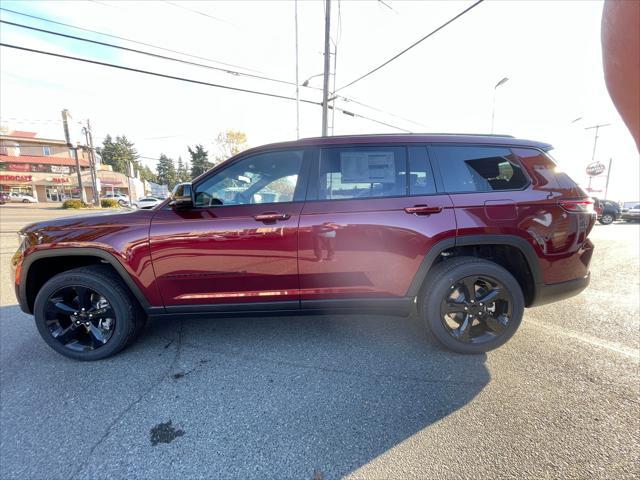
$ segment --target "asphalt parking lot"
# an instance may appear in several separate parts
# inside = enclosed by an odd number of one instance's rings
[[[8,277],[8,262],[18,243],[14,232],[24,223],[68,214],[60,210],[8,205],[0,207],[0,479],[126,478],[131,479],[224,478],[332,479],[337,478],[638,478],[640,474],[640,225],[632,224],[597,225],[591,235],[597,249],[593,259],[591,287],[578,298],[527,311],[521,329],[507,345],[486,355],[462,356],[445,351],[430,338],[418,319],[377,316],[273,317],[153,322],[135,345],[110,360],[83,364],[61,357],[42,342],[30,317],[19,311]]]

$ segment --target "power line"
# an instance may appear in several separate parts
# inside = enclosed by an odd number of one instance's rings
[[[139,69],[83,58],[35,49],[0,42],[0,46],[35,53],[104,66],[132,72],[145,74],[153,76],[213,87],[246,93],[248,93],[286,100],[296,101],[296,98],[288,96],[224,85],[193,79]],[[337,107],[332,107],[344,114],[355,117],[361,118],[402,131],[409,132],[409,130],[384,122],[353,112],[348,111]],[[322,106],[323,103],[305,99],[300,99],[301,102],[318,106]]]
[[[142,50],[135,49],[100,41],[53,31],[4,20],[0,20],[0,23],[6,24],[35,31],[80,41],[99,45],[122,50],[145,55],[166,60],[177,62],[190,65],[220,71],[237,76],[245,76],[280,83],[291,85],[295,85],[295,83],[284,80],[258,75],[240,72],[227,69],[181,59]]]
[[[229,25],[234,26],[232,23],[225,20],[191,8],[187,7],[183,5],[166,0],[164,0],[164,4],[165,3],[178,8],[209,18],[219,22],[225,23]]]
[[[295,86],[295,82],[265,76],[246,73],[189,61],[145,51],[121,46],[99,41],[53,31],[8,21],[0,20],[0,22],[14,26],[81,41],[132,52],[162,59],[220,71],[237,76],[243,76]],[[72,25],[18,12],[0,7],[0,10],[6,11],[20,15],[93,33],[127,41],[191,57],[215,62],[216,61],[181,52],[108,34]],[[352,102],[381,113],[418,125],[424,126],[423,124],[383,110],[360,101],[341,95],[336,96],[346,102]],[[322,90],[317,87],[301,85],[301,86],[315,90]],[[341,30],[340,28],[336,44],[341,36]],[[339,18],[339,27],[341,23]],[[247,68],[239,67],[248,70]]]
[[[395,55],[380,65],[345,85],[337,89],[336,92],[348,87],[374,73],[393,61],[425,40],[444,28],[471,10],[484,1],[485,0],[479,0],[464,10],[423,37]]]
[[[227,66],[249,71],[257,72],[256,70],[236,65],[205,57],[198,56],[179,51],[132,39],[85,28],[29,14],[1,7],[0,10],[26,17],[63,26],[96,34],[129,42],[154,48],[165,51],[182,55],[189,57],[207,61]]]

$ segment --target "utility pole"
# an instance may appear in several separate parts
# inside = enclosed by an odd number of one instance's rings
[[[603,127],[609,126],[611,124],[597,124],[597,125],[586,127],[585,130],[594,129],[595,129],[594,143],[592,152],[592,156],[591,163],[593,163],[595,159],[595,156],[597,141],[599,137],[598,134],[600,128]],[[588,189],[589,193],[591,190],[591,186],[592,178],[594,177],[589,176]]]
[[[100,206],[99,192],[97,184],[97,176],[96,167],[95,150],[93,144],[91,128],[89,118],[86,122],[86,127],[82,128],[85,134],[85,141],[88,148],[89,156],[90,169],[93,193],[93,202],[95,206]]]
[[[328,108],[329,86],[330,62],[330,12],[331,0],[325,0],[325,37],[324,60],[323,87],[322,118],[322,137],[327,136],[328,132]]]
[[[298,140],[300,137],[300,107],[299,84],[299,61],[298,38],[298,4],[297,0],[294,0],[294,5],[295,39],[295,48],[296,66],[295,71],[296,93],[296,134]]]
[[[604,198],[606,201],[607,197],[610,175],[612,163],[612,158],[610,158],[607,170],[607,174],[605,188]]]
[[[70,150],[75,160],[78,180],[78,184],[80,191],[80,198],[82,202],[87,203],[86,194],[83,186],[81,173],[80,164],[78,156],[77,147],[72,144],[71,139],[68,123],[68,118],[70,118],[70,112],[65,108],[62,112],[63,125],[65,137],[66,143],[67,141],[67,146]]]

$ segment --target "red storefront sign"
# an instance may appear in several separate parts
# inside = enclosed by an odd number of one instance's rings
[[[26,182],[31,182],[32,180],[32,176],[30,175],[0,175],[0,181],[5,181]]]

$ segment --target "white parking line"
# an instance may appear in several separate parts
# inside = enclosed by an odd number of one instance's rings
[[[531,325],[539,329],[550,331],[556,334],[574,339],[591,345],[600,348],[606,349],[628,357],[640,363],[640,350],[625,346],[618,343],[604,340],[588,335],[580,334],[555,326],[532,320],[525,320],[524,325]]]

